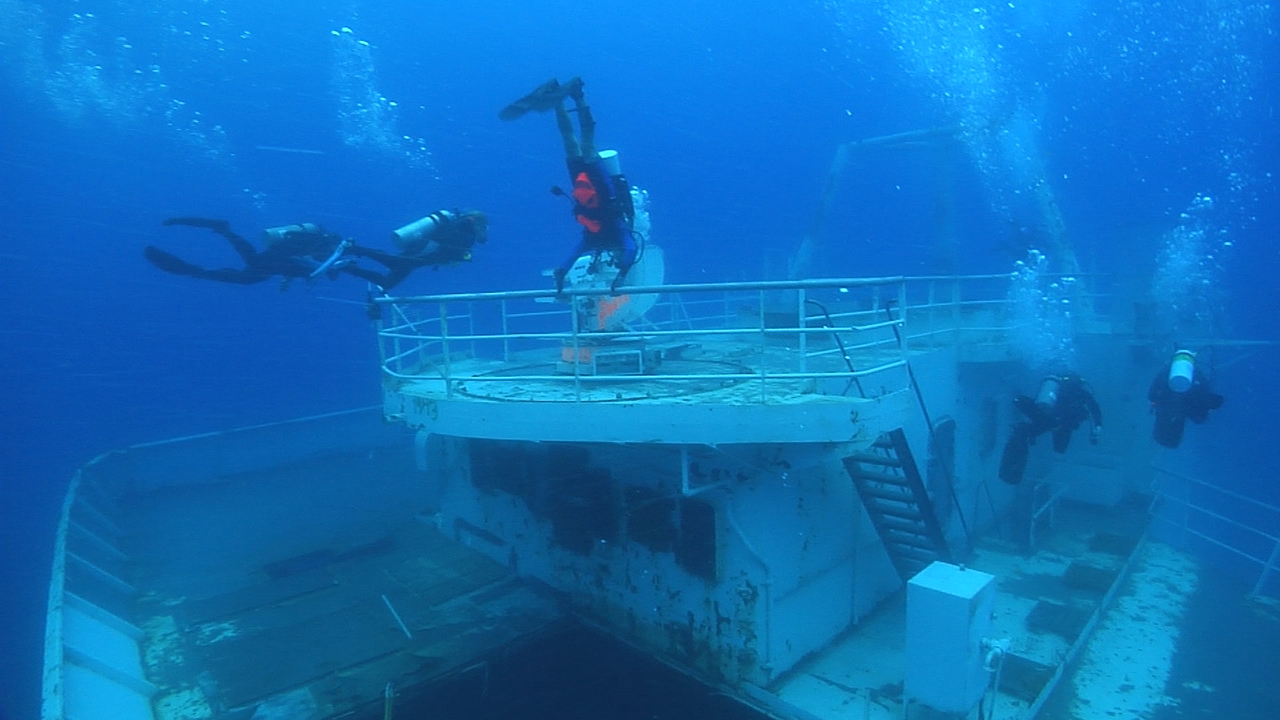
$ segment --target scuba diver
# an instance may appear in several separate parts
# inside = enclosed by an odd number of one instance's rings
[[[1152,436],[1159,445],[1170,448],[1179,447],[1184,432],[1186,420],[1190,419],[1193,423],[1202,424],[1207,421],[1209,412],[1220,408],[1224,401],[1223,396],[1214,392],[1210,380],[1196,363],[1196,354],[1186,350],[1177,350],[1168,364],[1157,373],[1150,386],[1148,396],[1155,419]]]
[[[1065,453],[1074,432],[1084,420],[1091,419],[1092,423],[1089,439],[1092,444],[1097,444],[1102,428],[1102,419],[1099,405],[1081,377],[1072,372],[1059,376],[1049,376],[1044,379],[1035,399],[1022,394],[1015,398],[1014,405],[1027,418],[1016,424],[1003,452],[999,469],[999,478],[1009,484],[1019,484],[1022,480],[1031,447],[1036,437],[1046,432],[1052,432],[1054,452]]]
[[[318,225],[307,223],[270,228],[262,232],[264,249],[260,252],[248,241],[233,231],[225,220],[190,217],[167,218],[161,223],[166,226],[177,225],[208,229],[227,240],[244,261],[244,268],[223,268],[209,269],[195,265],[149,244],[143,251],[146,259],[161,270],[174,274],[222,282],[247,285],[261,282],[280,275],[282,291],[295,278],[310,280],[325,274],[332,279],[351,262],[341,257],[353,244],[335,233],[329,233]]]
[[[530,112],[554,111],[563,142],[572,189],[569,194],[557,187],[552,190],[554,194],[569,197],[575,218],[583,227],[582,237],[572,254],[554,270],[557,293],[563,291],[566,276],[579,258],[587,253],[593,257],[592,270],[598,272],[607,268],[617,269],[609,288],[616,291],[638,258],[637,236],[633,229],[635,212],[630,186],[621,171],[617,152],[612,150],[598,151],[595,146],[595,122],[584,97],[582,79],[575,77],[562,85],[555,79],[548,81],[529,94],[507,106],[498,115],[502,121],[514,120]],[[580,132],[576,135],[565,101],[572,98]]]
[[[487,217],[481,211],[453,209],[437,211],[395,230],[392,235],[393,242],[400,250],[399,255],[352,244],[344,254],[350,258],[365,258],[384,266],[387,271],[382,273],[366,269],[353,263],[344,265],[341,270],[372,283],[385,292],[396,286],[415,270],[427,266],[437,267],[471,260],[474,244],[487,242]]]

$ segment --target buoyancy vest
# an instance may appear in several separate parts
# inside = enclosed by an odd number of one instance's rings
[[[590,164],[576,164],[570,168],[573,181],[574,216],[576,220],[590,233],[611,232],[622,232],[628,229],[634,212],[631,200],[630,188],[624,176],[605,176],[598,161]]]

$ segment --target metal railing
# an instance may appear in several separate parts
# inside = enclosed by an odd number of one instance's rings
[[[47,607],[41,717],[45,720],[61,720],[89,715],[103,707],[111,707],[115,716],[129,720],[152,720],[151,702],[158,690],[146,677],[142,664],[144,632],[130,615],[138,591],[126,578],[127,557],[119,548],[118,539],[124,534],[115,521],[114,502],[98,483],[99,469],[108,462],[110,454],[100,456],[76,473],[68,488],[57,527]]]
[[[580,401],[586,388],[656,382],[759,383],[762,401],[771,382],[807,383],[819,394],[866,394],[863,380],[878,377],[874,394],[906,388],[906,379],[889,373],[905,367],[910,351],[962,345],[972,347],[1005,343],[1009,275],[958,277],[837,278],[824,280],[687,284],[626,288],[632,301],[655,303],[646,313],[608,331],[588,331],[587,317],[610,293],[606,290],[567,291],[562,295],[546,290],[378,298],[383,318],[378,332],[384,380],[393,386],[423,380],[450,398],[462,387],[474,390],[478,384],[542,384],[563,387]],[[718,349],[743,361],[711,368],[688,363],[645,363],[644,351],[628,345],[642,339],[648,349],[719,343]],[[583,361],[603,353],[633,353],[627,372]]]
[[[1280,508],[1177,472],[1156,467],[1157,479],[1153,514],[1156,520],[1169,524],[1178,530],[1218,548],[1260,569],[1252,592],[1253,596],[1262,594],[1270,577],[1280,569]]]

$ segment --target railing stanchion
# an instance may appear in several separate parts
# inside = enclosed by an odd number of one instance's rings
[[[510,362],[511,358],[510,349],[508,307],[505,297],[500,302],[501,325],[503,338],[502,342],[503,352],[503,362]]]
[[[766,290],[760,289],[758,296],[758,321],[760,333],[760,401],[763,405],[766,396],[764,364],[768,355],[767,330],[767,321],[766,317],[767,301]]]
[[[444,381],[446,398],[452,398],[453,394],[449,336],[448,331],[448,320],[447,303],[441,301],[438,305],[440,320],[440,335],[442,354],[442,374]]]
[[[806,292],[804,288],[799,288],[797,296],[797,326],[799,334],[799,354],[800,372],[803,373],[807,372],[807,341],[806,300]]]
[[[477,334],[475,326],[475,310],[473,301],[466,302],[466,309],[467,329],[468,337],[473,338],[470,342],[470,357],[478,357],[478,350],[475,338]]]
[[[899,320],[901,327],[901,331],[899,334],[899,340],[900,360],[905,364],[908,360],[908,337],[907,312],[906,282],[901,280],[898,284],[898,305],[902,310]]]
[[[929,279],[927,287],[927,315],[926,332],[929,339],[929,347],[934,348],[938,347],[939,340],[935,337],[936,329],[936,319],[937,311],[935,306],[937,281],[933,279]],[[904,309],[904,318],[906,313]]]
[[[961,314],[961,302],[960,281],[958,277],[953,277],[951,285],[951,314],[953,339],[953,343],[958,349],[962,342],[963,334],[961,326],[962,315]]]
[[[393,338],[393,346],[395,362],[396,367],[395,372],[403,372],[403,362],[401,342],[401,338],[397,336]]]
[[[571,320],[572,359],[574,390],[574,402],[581,402],[581,355],[580,330],[580,321],[576,296],[572,296],[569,301]]]
[[[1273,549],[1267,562],[1263,567],[1257,582],[1251,594],[1255,596],[1261,595],[1267,579],[1271,572],[1276,569],[1278,561],[1280,563],[1280,539],[1273,544]]]

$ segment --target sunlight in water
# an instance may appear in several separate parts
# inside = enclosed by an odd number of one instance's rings
[[[350,27],[332,31],[334,49],[331,85],[339,106],[338,117],[343,142],[350,147],[366,150],[382,155],[402,157],[412,168],[432,168],[431,153],[424,138],[414,138],[396,132],[396,113],[398,104],[382,95],[378,89],[372,47],[367,41],[359,39]]]

